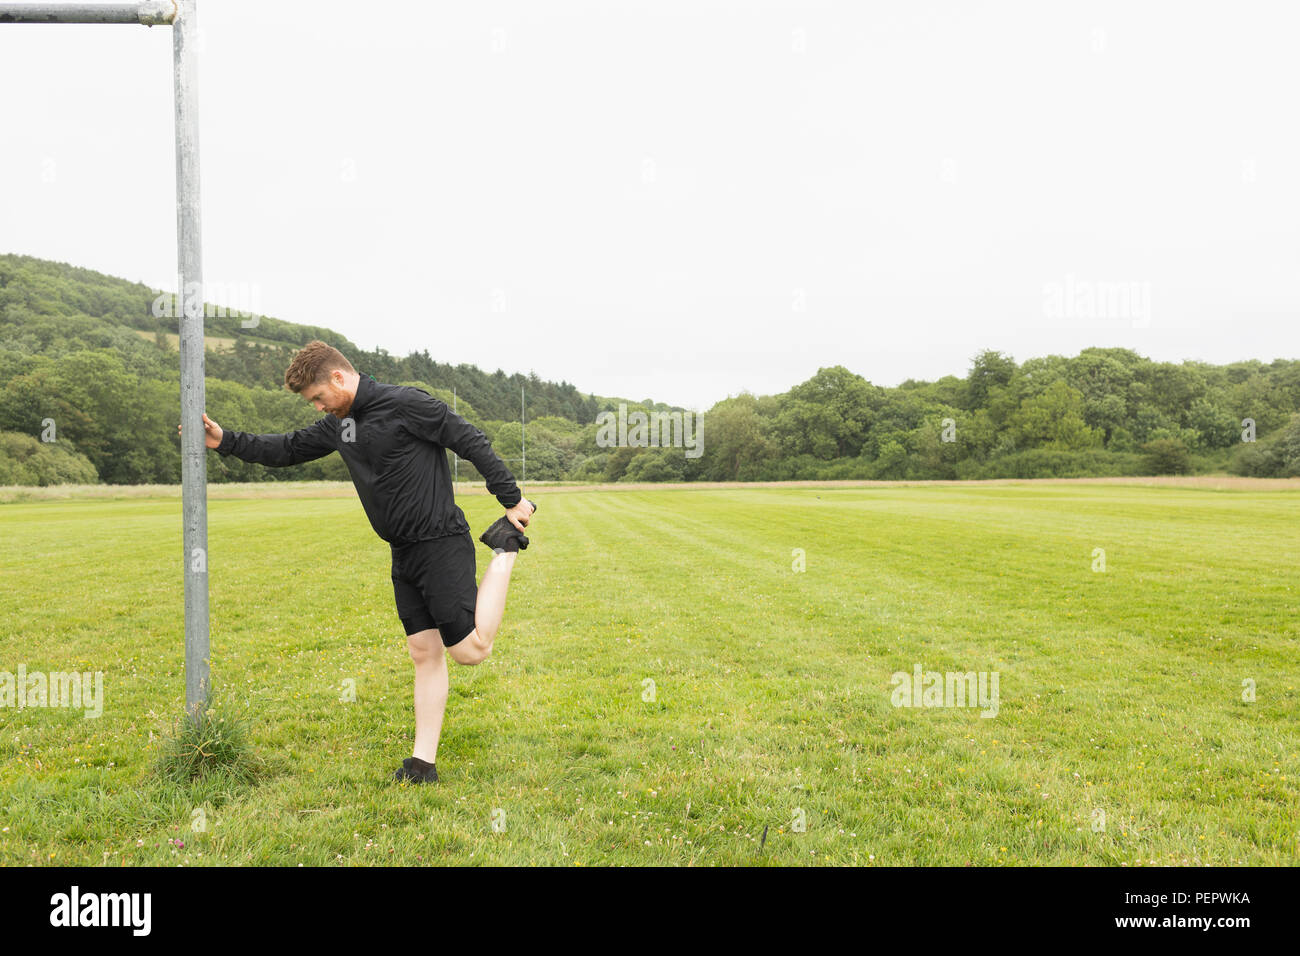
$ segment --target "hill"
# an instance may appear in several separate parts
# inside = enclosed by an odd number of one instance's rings
[[[882,388],[843,366],[830,366],[778,396],[729,396],[700,417],[662,404],[585,395],[572,384],[441,361],[424,351],[399,358],[381,349],[365,351],[330,329],[294,324],[264,315],[249,323],[235,313],[206,318],[208,413],[218,422],[248,432],[284,432],[317,419],[314,409],[279,385],[293,350],[314,338],[332,343],[379,381],[416,385],[447,401],[482,430],[518,475],[523,471],[518,401],[521,386],[527,395],[527,478],[596,481],[1033,478],[1224,472],[1261,477],[1300,477],[1300,362],[1246,360],[1219,366],[1199,361],[1157,362],[1124,348],[1089,348],[1072,357],[1051,355],[1023,361],[989,349],[974,356],[967,374]],[[47,484],[65,482],[166,483],[179,481],[177,326],[170,299],[142,285],[73,266],[17,255],[0,255],[0,484]],[[336,456],[288,469],[265,469],[213,455],[209,470],[212,481],[345,479],[345,470]],[[656,425],[673,426],[674,447],[658,447]],[[607,419],[625,403],[616,427]],[[463,462],[460,477],[475,477]]]

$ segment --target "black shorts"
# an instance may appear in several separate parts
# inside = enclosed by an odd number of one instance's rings
[[[477,595],[475,546],[471,535],[467,532],[393,547],[392,576],[397,610],[407,635],[437,627],[446,647],[462,641],[475,627],[475,611]]]

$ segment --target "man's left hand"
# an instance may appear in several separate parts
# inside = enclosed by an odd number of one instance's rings
[[[511,508],[507,509],[505,513],[508,520],[519,530],[523,531],[529,521],[534,509],[526,499],[521,498],[520,502]]]

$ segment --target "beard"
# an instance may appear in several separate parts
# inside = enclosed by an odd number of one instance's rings
[[[331,414],[340,419],[345,418],[350,410],[353,400],[351,396],[344,394],[340,396],[340,404],[336,406],[327,407],[326,411]]]

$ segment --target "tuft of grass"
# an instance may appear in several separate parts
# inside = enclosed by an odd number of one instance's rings
[[[163,735],[154,775],[163,780],[177,785],[223,778],[232,783],[246,785],[254,783],[265,769],[265,764],[255,752],[250,741],[250,720],[245,711],[237,711],[223,703],[214,704],[210,695],[203,708],[196,713],[185,713],[174,721],[169,732]]]

